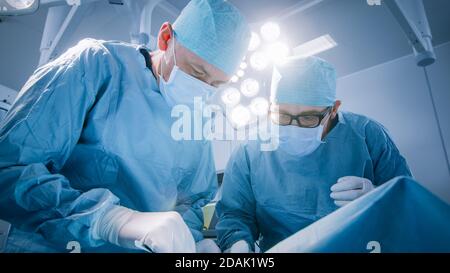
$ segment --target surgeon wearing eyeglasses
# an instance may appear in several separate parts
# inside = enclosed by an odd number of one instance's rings
[[[397,176],[412,176],[405,159],[400,153],[385,128],[377,122],[365,116],[339,110],[342,101],[336,100],[336,73],[332,65],[317,57],[295,59],[275,68],[272,77],[270,119],[272,123],[279,131],[279,147],[273,151],[261,151],[259,141],[249,141],[241,145],[234,151],[225,171],[222,196],[216,207],[219,218],[217,226],[219,246],[226,252],[254,252],[255,242],[259,242],[260,251],[265,251],[279,242],[328,214],[362,196],[381,184]]]

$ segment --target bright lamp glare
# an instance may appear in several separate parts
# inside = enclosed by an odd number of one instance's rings
[[[7,0],[8,4],[17,9],[25,9],[31,7],[35,1],[36,0]]]
[[[268,22],[261,26],[261,34],[264,39],[271,42],[276,40],[280,35],[280,29],[279,25],[273,22]]]
[[[236,74],[237,74],[237,76],[241,78],[242,77],[244,76],[245,72],[242,70],[238,70]]]
[[[239,78],[239,77],[235,75],[231,77],[230,81],[233,83],[234,83],[238,82]]]
[[[240,99],[241,96],[239,91],[237,88],[229,87],[223,91],[221,98],[224,103],[229,106],[233,106],[239,103]]]
[[[241,105],[238,105],[232,110],[231,117],[232,122],[238,126],[242,126],[247,125],[250,120],[251,114],[249,110],[245,107]]]
[[[255,115],[259,116],[267,114],[269,107],[269,103],[267,99],[260,97],[256,97],[258,98],[253,99],[250,105],[250,109]]]
[[[241,61],[240,68],[242,69],[246,69],[248,65],[246,64],[248,63],[242,62]]]
[[[260,86],[259,85],[258,81],[257,81],[254,79],[249,78],[249,79],[244,80],[241,85],[241,91],[244,96],[248,97],[252,97],[256,95],[259,91]]]
[[[262,52],[258,51],[258,52],[253,53],[250,58],[250,65],[256,70],[263,70],[267,67],[268,63],[268,59],[266,55]]]
[[[271,44],[267,49],[266,53],[267,57],[271,59],[274,63],[279,64],[284,62],[289,55],[290,51],[289,47],[285,44],[280,42],[276,42],[278,43]]]
[[[259,35],[254,32],[251,33],[251,38],[249,44],[248,50],[251,51],[252,51],[256,50],[259,46],[261,42]]]

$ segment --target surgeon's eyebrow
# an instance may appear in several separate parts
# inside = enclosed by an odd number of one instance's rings
[[[299,113],[302,115],[317,115],[322,114],[325,110],[320,111],[314,110],[310,110],[312,111],[306,111]]]
[[[190,64],[193,69],[197,72],[201,73],[208,77],[210,76],[210,75],[202,65],[192,64],[192,63]]]
[[[206,80],[207,78],[211,78],[210,73],[205,69],[203,65],[199,64],[190,64],[190,65],[197,73],[201,73],[205,76]],[[216,87],[221,85],[224,84],[225,84],[229,81],[227,81],[218,80],[211,83],[212,86],[216,86]]]

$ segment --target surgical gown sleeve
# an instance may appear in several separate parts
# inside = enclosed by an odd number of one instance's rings
[[[108,91],[108,82],[111,77],[108,67],[108,55],[100,44],[92,40],[84,40],[54,61],[37,69],[21,90],[0,128],[0,217],[10,222],[16,227],[27,231],[38,232],[58,248],[65,249],[68,241],[75,240],[86,246],[97,246],[103,243],[92,236],[91,228],[99,215],[118,203],[118,198],[107,189],[97,188],[85,192],[72,188],[67,178],[59,173],[80,138],[84,124],[88,122],[88,115],[98,97]]]
[[[216,210],[219,220],[216,227],[219,245],[223,251],[229,248],[238,241],[244,240],[248,243],[250,248],[254,250],[254,244],[259,233],[256,220],[256,207],[255,200],[251,184],[250,177],[249,160],[245,151],[245,146],[241,145],[232,155],[225,171],[222,192],[222,197],[216,206]]]
[[[369,120],[365,128],[366,132],[365,131],[367,146],[373,163],[374,175],[374,185],[380,185],[398,176],[407,176],[411,177],[412,175],[408,165],[404,157],[400,153],[386,129],[380,124],[374,121]]]
[[[201,156],[201,160],[197,169],[190,175],[189,174],[183,177],[183,181],[180,186],[179,195],[175,210],[181,214],[185,222],[190,229],[195,241],[197,242],[203,239],[202,231],[204,226],[204,220],[202,208],[210,202],[217,190],[217,179],[211,145],[212,144],[208,143],[204,145],[203,154],[196,156]]]

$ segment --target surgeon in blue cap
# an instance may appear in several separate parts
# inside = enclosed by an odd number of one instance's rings
[[[227,166],[224,177],[222,198],[216,206],[219,219],[217,226],[219,246],[227,252],[248,252],[254,250],[255,242],[259,241],[259,248],[264,251],[291,235],[330,213],[367,193],[377,186],[397,176],[411,176],[410,169],[384,127],[375,121],[364,116],[348,112],[338,111],[341,103],[336,97],[336,71],[328,62],[316,57],[290,59],[286,64],[275,67],[272,77],[270,119],[279,132],[279,147],[273,151],[261,151],[258,141],[248,141],[235,150]]]
[[[247,49],[250,35],[249,27],[241,13],[226,0],[192,0],[183,10],[173,25],[164,22],[158,34],[158,50],[153,52],[139,46],[115,41],[83,40],[53,61],[37,69],[22,89],[0,127],[0,218],[11,223],[13,228],[8,239],[7,251],[67,251],[68,243],[79,242],[82,252],[119,251],[185,252],[206,251],[220,251],[213,241],[202,238],[203,218],[201,209],[215,194],[217,182],[210,141],[204,140],[179,140],[171,135],[171,127],[175,120],[170,114],[174,106],[193,108],[195,96],[206,100],[218,87],[227,82],[241,61]]]

